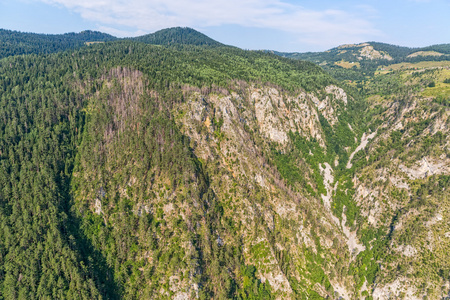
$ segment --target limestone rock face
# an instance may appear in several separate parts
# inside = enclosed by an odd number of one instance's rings
[[[381,51],[378,51],[373,48],[373,46],[369,45],[367,45],[365,46],[359,50],[361,59],[364,58],[371,59],[369,60],[379,59],[383,59],[392,60],[393,58],[388,54]]]
[[[290,133],[296,133],[308,140],[314,139],[321,147],[326,147],[324,133],[319,120],[319,114],[325,115],[333,123],[339,121],[337,111],[344,110],[349,100],[344,90],[336,86],[329,86],[320,91],[307,93],[303,91],[298,94],[288,93],[274,87],[248,86],[244,91],[203,94],[197,91],[192,91],[186,95],[187,101],[176,109],[177,122],[185,135],[189,137],[195,154],[204,161],[226,171],[221,176],[212,176],[211,184],[216,192],[222,195],[229,192],[229,187],[234,185],[233,192],[234,196],[226,210],[234,222],[245,224],[245,229],[241,232],[245,246],[245,255],[248,263],[256,267],[261,281],[270,284],[271,288],[281,299],[292,298],[294,294],[289,275],[303,281],[305,275],[290,268],[292,273],[286,273],[286,266],[280,263],[284,255],[288,255],[293,262],[304,256],[302,249],[304,246],[314,253],[321,247],[330,253],[336,245],[350,256],[357,243],[357,239],[347,226],[342,224],[331,212],[331,205],[334,182],[332,166],[326,162],[322,165],[328,202],[322,204],[302,193],[296,192],[285,184],[263,154],[272,145],[283,151],[290,146],[291,140]],[[289,238],[283,242],[273,244],[255,223],[262,218],[269,233],[276,229],[280,221],[293,223],[289,230],[283,231]],[[321,222],[313,226],[303,222],[306,207],[317,207],[310,212]],[[323,296],[329,295],[330,291],[320,284],[311,282],[309,287]],[[258,199],[247,196],[246,188],[259,191]],[[315,240],[312,234],[319,229],[329,233]],[[347,279],[339,278],[335,285],[341,284]],[[221,236],[225,243],[233,237]],[[349,241],[353,248],[350,251],[347,245]],[[259,233],[254,236],[250,233],[255,230]],[[327,107],[321,109],[321,104]]]

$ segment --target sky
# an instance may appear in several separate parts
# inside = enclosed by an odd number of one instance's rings
[[[53,34],[94,30],[105,32],[118,37],[127,37],[143,35],[162,29],[177,26],[193,28],[220,42],[246,49],[266,49],[288,52],[324,51],[339,45],[372,41],[383,42],[402,46],[419,47],[450,42],[450,0],[252,0],[65,0],[0,0],[0,28],[20,31]]]

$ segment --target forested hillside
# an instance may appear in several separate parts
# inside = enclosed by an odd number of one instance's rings
[[[20,53],[21,42],[14,43],[15,31],[0,42],[12,44],[0,62],[0,299],[333,299],[444,298],[450,291],[450,236],[448,195],[450,169],[449,128],[450,71],[442,61],[432,61],[441,65],[390,65],[356,81],[342,83],[315,64],[258,51],[246,51],[220,44],[189,28],[171,28],[148,36],[87,45],[64,43],[50,51],[47,43],[34,40],[32,51]],[[109,37],[89,33],[91,40]]]
[[[366,43],[342,45],[323,52],[287,53],[271,51],[280,56],[295,59],[311,61],[321,66],[336,78],[342,80],[365,80],[372,76],[379,67],[393,64],[406,63],[416,63],[424,61],[432,61],[441,62],[450,60],[450,44],[433,45],[421,48],[412,48],[376,42],[370,42]]]
[[[102,43],[119,39],[111,35],[95,31],[86,30],[79,33],[53,34],[43,34],[29,33],[0,29],[0,58],[17,55],[32,54],[47,54],[54,53],[71,49],[77,49],[87,45],[91,45],[97,43]],[[150,44],[167,46],[184,45],[209,46],[213,47],[224,46],[224,45],[195,30],[189,28],[175,27],[161,30],[150,34],[128,39],[129,40]]]
[[[150,44],[167,46],[174,45],[186,45],[209,46],[213,47],[216,46],[224,46],[224,45],[193,29],[189,28],[175,27],[161,30],[154,33],[149,34],[134,38],[131,39],[133,40]]]
[[[246,264],[240,238],[236,233],[231,219],[225,222],[222,196],[214,193],[205,163],[200,161],[192,151],[192,145],[174,120],[173,110],[187,101],[197,89],[204,97],[221,91],[232,90],[244,92],[243,83],[264,86],[270,82],[291,93],[319,88],[333,80],[313,64],[282,59],[267,54],[228,48],[217,50],[187,46],[183,49],[174,50],[130,42],[122,42],[108,45],[96,45],[71,52],[48,55],[15,56],[1,59],[2,114],[1,139],[1,253],[1,285],[3,298],[94,298],[149,297],[160,292],[167,296],[171,293],[175,273],[180,282],[188,283],[186,293],[207,296],[221,295],[245,298],[252,294],[270,295],[270,287],[257,281],[254,265]],[[214,242],[226,233],[237,240],[224,244]],[[171,218],[166,209],[167,204],[177,211]],[[217,291],[216,281],[224,286]]]
[[[110,35],[103,33],[89,30],[78,33],[71,33],[56,35],[30,33],[26,33],[2,29],[0,29],[0,59],[8,56],[28,54],[47,54],[72,49],[79,48],[90,43],[111,41],[117,39]]]

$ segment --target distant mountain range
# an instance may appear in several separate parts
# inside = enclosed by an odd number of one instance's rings
[[[83,46],[91,42],[104,42],[116,40],[117,38],[107,34],[95,31],[83,31],[79,33],[53,34],[47,34],[27,33],[2,29],[0,29],[0,58],[13,55],[32,54],[46,54],[53,53],[70,49],[75,49]]]
[[[169,46],[178,45],[184,45],[207,46],[215,47],[224,45],[193,29],[189,28],[176,27],[176,28],[163,29],[154,33],[132,38],[123,38],[121,39],[105,33],[89,30],[78,33],[54,34],[45,34],[29,33],[0,29],[0,58],[8,56],[27,54],[47,54],[77,48],[94,43],[115,41],[122,40],[141,42],[148,44]]]
[[[105,42],[121,40],[127,40],[141,42],[148,44],[168,46],[181,45],[208,46],[212,47],[227,46],[211,38],[200,32],[188,27],[174,27],[157,31],[153,33],[131,38],[118,38],[102,32],[86,30],[79,33],[49,34],[26,33],[12,30],[0,29],[0,58],[12,55],[46,53],[52,53],[68,49],[76,48],[96,42]],[[324,52],[281,52],[274,50],[267,51],[283,57],[310,61],[323,66],[338,64],[343,61],[352,64],[359,62],[374,62],[378,64],[386,62],[390,63],[403,61],[442,60],[450,59],[450,44],[441,44],[418,48],[412,48],[376,42],[366,42],[366,43],[342,45]]]
[[[430,46],[419,48],[411,48],[376,42],[366,42],[366,43],[342,45],[323,52],[290,53],[284,52],[278,52],[274,51],[275,54],[285,57],[306,60],[325,65],[343,61],[351,62],[370,61],[386,62],[415,61],[427,59],[438,60],[444,60],[449,58],[450,54],[450,44],[443,44]]]
[[[373,75],[376,70],[383,66],[402,63],[416,63],[424,61],[445,61],[450,60],[450,44],[445,44],[435,45],[419,48],[412,48],[399,46],[376,42],[366,42],[366,43],[342,45],[323,52],[290,53],[286,52],[268,51],[277,55],[288,58],[313,62],[329,72],[332,76],[340,80],[364,80]]]

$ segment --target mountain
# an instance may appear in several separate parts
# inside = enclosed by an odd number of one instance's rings
[[[421,48],[412,48],[392,45],[384,43],[374,42],[368,42],[359,44],[347,44],[322,52],[293,53],[289,53],[270,51],[277,55],[294,59],[305,60],[313,62],[319,65],[330,72],[335,77],[341,80],[362,80],[367,76],[372,76],[377,69],[390,65],[404,63],[416,63],[426,61],[450,61],[450,44],[435,45]]]
[[[46,34],[26,33],[15,31],[0,29],[0,58],[14,55],[33,54],[47,54],[65,50],[78,48],[90,43],[111,41],[117,39],[114,37],[104,33],[89,30],[78,33],[55,34],[55,35]]]
[[[148,44],[167,46],[182,45],[219,47],[224,45],[193,29],[189,28],[176,27],[161,30],[154,33],[133,38],[120,39],[105,33],[87,30],[79,33],[53,34],[43,34],[29,33],[0,29],[0,58],[16,55],[33,54],[46,54],[55,53],[61,51],[78,49],[84,46],[112,41],[129,40],[136,42],[142,42]]]
[[[444,60],[408,67],[393,66],[366,76],[359,82],[341,82],[312,62],[285,58],[266,52],[188,44],[181,47],[163,47],[127,38],[49,54],[7,56],[0,60],[0,299],[68,298],[89,299],[331,299],[446,298],[450,292],[450,238],[448,190],[450,186],[450,146],[449,142],[450,72]],[[175,40],[170,35],[159,40]]]
[[[324,52],[291,53],[275,52],[275,54],[286,57],[311,61],[320,64],[325,65],[343,61],[353,64],[363,61],[368,61],[381,63],[392,62],[396,63],[405,61],[416,62],[420,60],[442,58],[448,59],[447,55],[450,55],[450,44],[437,45],[420,48],[412,48],[392,45],[384,43],[372,42],[342,45]]]
[[[448,217],[450,166],[449,130],[450,94],[448,62],[428,62],[390,71],[388,70],[378,73],[365,83],[366,100],[370,107],[367,111],[370,115],[369,129],[361,138],[361,144],[352,153],[346,168],[355,169],[348,181],[354,188],[353,200],[361,217],[357,222],[362,239],[372,239],[371,245],[377,261],[383,261],[377,274],[377,284],[370,293],[374,299],[386,299],[390,297],[402,297],[406,299],[418,299],[426,296],[432,299],[445,299],[448,295],[450,274],[448,251],[450,234],[448,225],[443,220]],[[357,164],[352,161],[359,155]],[[439,291],[439,286],[443,286],[443,290]],[[429,292],[434,289],[434,294]]]
[[[154,33],[134,38],[131,40],[142,42],[149,44],[158,45],[185,45],[208,46],[213,46],[215,47],[224,45],[195,30],[191,28],[183,27],[175,27],[173,28],[163,29]]]

